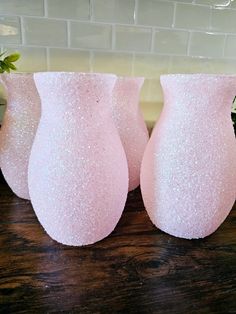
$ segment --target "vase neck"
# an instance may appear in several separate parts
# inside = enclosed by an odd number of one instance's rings
[[[33,74],[3,74],[5,75],[1,75],[1,82],[3,83],[4,87],[6,90],[8,106],[9,108],[12,105],[16,106],[17,103],[21,107],[33,105],[37,98],[37,102],[38,104],[39,97],[33,78]]]
[[[87,75],[64,73],[49,73],[36,73],[34,77],[37,88],[41,99],[43,112],[49,112],[58,114],[67,112],[88,118],[92,114],[103,110],[107,108],[111,107],[111,95],[115,80],[115,76],[97,75]]]
[[[123,78],[117,78],[113,91],[113,105],[114,107],[118,106],[120,107],[121,102],[124,102],[125,108],[128,112],[130,110],[132,111],[138,107],[139,99],[140,92],[144,81],[144,78],[138,77],[139,78],[125,77]]]
[[[236,76],[212,75],[196,74],[198,75],[167,75],[161,77],[161,83],[163,90],[165,102],[165,105],[170,106],[189,106],[189,110],[205,110],[203,111],[212,110],[231,110],[232,102],[236,94]]]

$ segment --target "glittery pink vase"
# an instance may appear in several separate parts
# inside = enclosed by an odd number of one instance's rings
[[[8,184],[16,195],[25,199],[29,199],[28,182],[28,165],[30,153],[36,131],[40,117],[40,100],[33,78],[33,74],[0,74],[0,82],[2,82],[6,89],[7,95],[7,106],[0,134],[0,164],[2,172]]]
[[[111,111],[111,100],[112,90],[116,79],[115,75],[92,74],[57,72],[59,73],[36,73],[34,77],[42,102],[42,115],[33,146],[29,166],[29,189],[33,207],[40,222],[46,231],[54,240],[67,245],[79,246],[91,244],[104,238],[112,232],[120,218],[125,205],[128,189],[128,170],[126,157],[117,131],[112,120]]]
[[[113,118],[119,134],[127,157],[129,173],[129,191],[133,190],[139,186],[140,182],[140,169],[144,151],[149,138],[147,129],[141,112],[139,106],[139,94],[145,78],[140,77],[136,78],[121,77],[117,79],[113,92]]]
[[[236,93],[236,76],[210,75],[202,74],[180,75],[165,75],[161,77],[161,83],[164,93],[164,108],[160,118],[152,134],[144,155],[141,170],[141,189],[146,209],[153,223],[162,230],[174,236],[190,239],[206,237],[215,231],[227,217],[234,203],[236,194],[236,143],[230,115],[232,101]]]

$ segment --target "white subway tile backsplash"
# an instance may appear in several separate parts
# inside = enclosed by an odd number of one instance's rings
[[[200,29],[205,30],[209,29],[210,23],[210,7],[197,5],[180,3],[177,3],[176,8],[175,24],[174,26],[178,28],[191,29]]]
[[[198,72],[213,73],[236,73],[236,0],[107,0],[0,0],[0,42],[1,48],[10,51],[20,50],[21,58],[17,64],[20,71],[82,71],[107,72],[125,75],[145,76],[147,79],[142,90],[141,100],[148,103],[162,101],[162,97],[159,76],[165,73],[173,72],[194,73]]]
[[[1,0],[0,5],[0,11],[3,15],[0,19],[0,36],[2,44],[18,44],[54,48],[67,47],[83,49],[136,52],[151,54],[172,55],[184,55],[214,58],[223,57],[224,45],[224,39],[228,34],[236,35],[236,1],[222,0],[91,0]],[[229,36],[225,48],[225,56],[236,58],[229,50],[231,40]],[[193,32],[191,43],[189,33]],[[199,30],[201,33],[195,32]]]
[[[42,0],[1,0],[0,3],[0,13],[3,14],[24,15],[43,16],[44,14],[44,1]]]
[[[222,59],[222,58],[220,59],[212,59],[212,73],[229,74],[234,74],[235,76],[236,70],[236,64],[235,60],[226,59]]]
[[[67,49],[50,48],[49,51],[49,70],[54,71],[74,71],[89,72],[90,70],[90,53],[87,51],[83,51]]]
[[[90,16],[90,0],[47,0],[47,8],[48,16],[51,17],[70,19],[89,20]]]
[[[190,49],[189,51],[191,56],[214,57],[212,58],[223,57],[224,44],[225,40],[225,36],[220,34],[206,33],[197,32],[192,34],[190,44]]]
[[[164,56],[152,54],[153,55],[147,54],[137,54],[136,52],[134,59],[133,70],[133,74],[136,76],[143,76],[150,79],[155,78],[159,78],[160,75],[164,73],[168,73],[169,69],[170,57],[168,56]]]
[[[98,52],[98,51],[93,53],[92,64],[92,71],[95,72],[115,73],[115,74],[123,76],[130,76],[132,73],[132,71],[133,55],[129,53],[105,52]]]
[[[133,24],[134,23],[135,13],[135,0],[92,0],[93,2],[93,17],[95,21],[117,23]]]
[[[106,49],[110,49],[112,44],[112,30],[111,25],[93,23],[87,22],[89,23],[81,22],[71,22],[70,25],[70,39],[71,37],[70,43],[71,47],[82,48],[89,48]]]
[[[232,58],[236,58],[236,35],[229,35],[228,37],[227,35],[225,50],[225,56],[228,57]]]
[[[124,26],[116,26],[115,31],[115,39],[116,37],[115,45],[115,49],[120,50],[149,52],[151,48],[151,44],[152,32],[151,28],[140,27]]]
[[[170,72],[173,73],[182,73],[186,74],[197,73],[211,73],[211,59],[194,57],[188,56],[173,56],[172,58],[171,56],[170,68]]]
[[[236,10],[224,9],[214,9],[212,12],[212,28],[214,31],[225,32],[232,32],[232,33],[236,32]]]
[[[12,46],[4,46],[3,48],[4,52],[5,50],[9,53],[12,53],[18,51],[21,55],[21,57],[16,63],[17,68],[19,72],[29,72],[46,71],[47,69],[46,48],[33,47],[21,46],[14,46],[10,45]]]
[[[32,18],[24,17],[23,20],[24,33],[25,43],[28,45],[51,46],[62,46],[62,47],[67,45],[67,27],[65,21],[55,20],[44,18]]]
[[[5,16],[0,16],[0,44],[17,44],[21,43],[21,32],[20,21],[19,17]]]
[[[186,57],[179,57],[173,56],[171,62],[170,71],[173,73],[209,73],[216,74],[214,73],[229,74],[235,74],[236,72],[236,63],[234,60],[224,59],[211,58],[209,59],[204,58]]]
[[[146,79],[142,88],[140,97],[142,102],[153,103],[158,103],[163,102],[163,98],[162,91],[159,78],[157,79]]]
[[[174,3],[172,2],[167,1],[145,0],[137,0],[138,2],[138,9],[137,18],[138,24],[149,25],[159,26],[166,27],[171,27],[173,22],[174,8]]]
[[[158,30],[155,32],[154,43],[154,51],[158,53],[167,54],[186,55],[187,53],[188,42],[189,34],[187,31],[175,30]]]

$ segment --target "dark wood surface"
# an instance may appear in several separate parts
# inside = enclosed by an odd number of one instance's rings
[[[236,212],[234,208],[224,224],[211,236],[205,239],[191,241],[175,238],[158,230],[153,226],[145,212],[139,189],[129,194],[126,207],[122,217],[114,232],[107,238],[97,244],[82,248],[74,248],[61,245],[50,239],[39,224],[29,201],[22,200],[13,195],[1,176],[0,178],[0,313],[7,313],[162,313],[236,313]]]

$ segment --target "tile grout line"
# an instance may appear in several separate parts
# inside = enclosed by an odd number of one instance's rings
[[[116,33],[115,26],[114,22],[111,26],[112,31],[111,34],[112,35],[111,42],[111,46],[113,47],[111,47],[113,51],[115,51],[116,39]]]
[[[172,25],[172,29],[176,28],[175,27],[176,20],[176,16],[177,4],[175,1],[174,5],[173,18]]]
[[[190,57],[191,57],[190,53],[192,38],[192,33],[190,30],[188,37],[187,53],[187,56]]]
[[[48,5],[47,0],[44,0],[44,16],[47,17],[48,17]]]
[[[212,28],[212,24],[213,12],[213,7],[211,7],[210,10],[209,24],[209,29],[211,32]]]
[[[71,33],[70,22],[68,19],[66,26],[67,24],[67,47],[70,48],[71,40]]]
[[[152,26],[151,40],[151,45],[150,49],[151,53],[154,53],[154,48],[155,34],[155,30],[157,30],[153,27]]]
[[[25,31],[23,25],[23,19],[21,15],[20,18],[20,25],[21,33],[20,31],[21,34],[21,38],[22,46],[26,45],[25,44]]]
[[[94,21],[94,11],[93,0],[89,0],[89,9],[90,13],[89,11],[90,16],[89,21],[92,22]]]
[[[137,22],[138,18],[137,19],[138,15],[139,5],[138,0],[135,0],[134,13],[134,17],[133,15],[134,21],[134,25],[138,25],[138,20]]]

